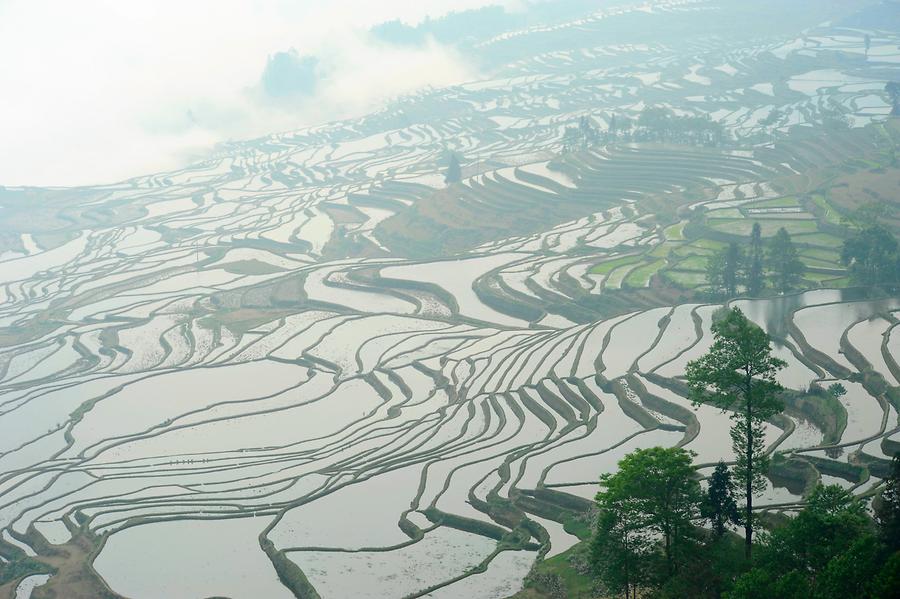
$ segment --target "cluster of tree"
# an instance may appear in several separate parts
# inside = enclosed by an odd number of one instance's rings
[[[621,461],[617,473],[601,476],[601,489],[596,498],[599,511],[592,547],[592,562],[601,585],[609,593],[624,593],[626,599],[641,597],[726,597],[733,599],[877,597],[883,599],[896,596],[900,575],[900,454],[894,459],[892,472],[877,506],[877,527],[858,501],[838,486],[816,488],[800,514],[754,540],[757,519],[752,500],[763,492],[768,463],[764,443],[764,422],[783,409],[775,376],[786,363],[772,356],[769,336],[735,308],[717,314],[712,329],[715,340],[706,355],[688,364],[686,375],[694,402],[712,405],[732,414],[731,438],[736,462],[731,470],[721,461],[702,490],[690,453],[680,448],[653,448],[634,451]],[[744,527],[743,552],[729,528],[733,525]]]
[[[788,232],[781,227],[765,247],[759,223],[754,223],[749,245],[746,249],[734,242],[714,254],[708,259],[706,274],[708,283],[713,293],[729,296],[735,296],[740,288],[752,295],[758,295],[765,287],[768,281],[777,292],[785,293],[797,287],[801,280],[805,268],[802,262]]]
[[[577,126],[566,126],[562,139],[563,149],[564,152],[571,152],[580,149],[586,149],[597,144],[602,138],[595,123],[590,117],[584,116],[579,118]]]
[[[818,486],[808,498],[806,507],[795,517],[776,527],[761,539],[752,568],[737,577],[728,595],[729,599],[754,599],[758,597],[778,597],[786,599],[841,599],[854,597],[891,598],[900,594],[900,531],[897,527],[900,516],[900,454],[892,462],[892,472],[878,505],[875,521],[867,514],[864,504],[838,485]]]
[[[631,140],[636,141],[657,141],[710,146],[720,145],[724,139],[724,129],[721,123],[712,121],[708,115],[698,116],[677,116],[669,109],[662,107],[646,107],[639,116],[636,126],[631,133]]]
[[[579,117],[577,125],[566,127],[563,133],[562,142],[564,153],[588,148],[598,144],[606,144],[618,141],[630,142],[635,141],[653,141],[710,146],[720,145],[725,138],[725,131],[722,125],[713,121],[707,116],[677,116],[672,111],[662,107],[648,107],[643,110],[637,119],[631,119],[626,116],[612,114],[607,117],[608,125],[605,131],[601,131],[593,119],[586,116]]]
[[[893,287],[900,285],[900,245],[891,231],[882,225],[875,224],[860,230],[844,241],[841,254],[841,260],[848,268],[852,280],[857,284],[866,286]]]

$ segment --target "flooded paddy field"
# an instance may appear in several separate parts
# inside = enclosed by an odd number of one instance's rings
[[[0,187],[0,558],[52,564],[58,574],[36,573],[0,583],[0,596],[39,597],[78,582],[83,597],[102,591],[123,597],[508,596],[518,591],[533,562],[570,549],[600,477],[634,448],[677,444],[695,452],[700,465],[732,459],[727,414],[689,405],[683,367],[709,348],[712,316],[722,305],[736,305],[774,338],[776,354],[789,363],[779,380],[798,393],[840,382],[848,389],[826,422],[791,407],[767,428],[768,449],[812,464],[817,477],[865,493],[897,441],[900,299],[851,289],[839,259],[841,202],[828,185],[853,169],[889,168],[887,151],[900,137],[883,84],[900,76],[900,36],[830,24],[816,12],[795,33],[751,21],[741,37],[667,36],[653,43],[640,36],[641,19],[690,20],[704,7],[740,10],[719,0],[662,0],[645,6],[480,40],[490,77],[445,89],[420,92],[366,117],[222,146],[209,159],[186,168],[102,186],[66,189]],[[729,240],[746,240],[755,221],[767,236],[784,226],[799,245],[808,292],[719,303],[703,299],[705,258]],[[652,135],[618,138],[613,123],[639,119],[648,105],[718,124],[723,140],[705,145]],[[562,148],[564,129],[588,115],[606,141],[574,150]],[[761,509],[793,509],[803,500],[774,476]],[[461,182],[444,185],[444,157],[448,148],[464,156]],[[607,35],[615,22],[633,39],[611,43]]]

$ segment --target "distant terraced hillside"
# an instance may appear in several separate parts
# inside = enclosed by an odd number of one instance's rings
[[[767,237],[782,226],[791,232],[805,266],[803,293],[728,300],[773,335],[776,354],[786,361],[787,412],[767,425],[767,448],[777,456],[760,511],[792,513],[817,480],[837,483],[865,497],[878,490],[889,457],[900,447],[900,300],[877,290],[852,289],[837,253],[854,226],[844,219],[866,198],[896,198],[899,120],[891,117],[884,81],[900,79],[900,34],[871,28],[872,50],[865,56],[862,30],[838,23],[866,2],[808,2],[771,26],[741,2],[671,0],[471,41],[462,51],[484,52],[486,79],[413,95],[367,117],[220,146],[209,159],[182,169],[102,186],[66,189],[0,188],[0,559],[18,574],[0,580],[0,597],[11,596],[24,575],[59,568],[32,596],[400,597],[508,596],[516,592],[535,561],[560,555],[587,534],[597,478],[635,447],[681,445],[696,452],[702,475],[720,458],[731,459],[726,414],[688,404],[683,366],[709,348],[712,316],[724,303],[706,295],[706,258],[729,242],[746,240],[755,221]],[[661,108],[675,122],[705,122],[722,134],[704,139],[640,124],[651,107]],[[723,15],[745,28],[732,38],[676,29],[688,21],[708,25]],[[576,147],[564,147],[565,130],[590,121],[597,136]],[[443,176],[449,151],[462,157],[462,181],[447,186]],[[658,43],[648,44],[640,27],[656,18],[672,26]],[[849,393],[835,400],[820,390],[840,380]],[[217,578],[206,574],[210,563],[225,565]]]

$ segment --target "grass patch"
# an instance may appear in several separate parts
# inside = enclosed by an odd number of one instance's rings
[[[700,287],[706,285],[706,278],[705,273],[700,273],[691,271],[671,270],[667,270],[662,273],[663,277],[678,286],[691,289]]]
[[[843,240],[833,235],[825,233],[809,233],[807,234],[798,234],[793,240],[796,244],[804,243],[825,248],[836,248],[841,247]]]
[[[799,202],[797,198],[793,196],[787,196],[745,204],[744,207],[751,208],[774,208],[795,207],[799,207]]]
[[[728,244],[724,242],[705,238],[701,238],[691,243],[689,246],[713,252],[718,251],[726,247]]]
[[[814,233],[819,230],[817,223],[812,220],[788,219],[761,219],[757,221],[749,219],[710,219],[706,222],[710,228],[725,233],[744,236],[749,236],[752,230],[754,222],[759,222],[764,237],[773,236],[780,228],[784,228],[792,235],[808,233]]]
[[[620,289],[625,279],[637,266],[636,264],[626,264],[619,267],[610,273],[606,281],[605,287],[611,289]]]
[[[823,195],[819,194],[814,194],[812,197],[813,202],[823,211],[823,216],[826,222],[836,225],[841,225],[842,223],[840,214],[831,205]]]
[[[845,278],[840,275],[823,273],[808,272],[803,275],[804,280],[818,284],[825,282],[835,282],[844,280]]]
[[[800,261],[809,268],[815,268],[838,269],[842,267],[835,262],[825,261],[803,255],[800,255]]]
[[[800,255],[816,259],[822,261],[836,264],[840,264],[840,254],[838,251],[834,250],[819,248],[808,248],[801,251]]]
[[[679,248],[684,245],[680,242],[674,242],[666,241],[656,247],[646,255],[656,258],[665,258],[674,253]]]
[[[625,287],[647,287],[652,276],[665,266],[667,260],[661,259],[644,265],[634,268],[624,280]]]
[[[708,262],[706,257],[697,255],[691,255],[686,258],[678,262],[676,266],[678,270],[705,272],[707,267]]]
[[[724,208],[711,211],[707,213],[709,219],[739,219],[743,218],[743,215],[739,209],[735,208]]]
[[[667,240],[676,241],[680,241],[685,239],[684,234],[684,228],[687,222],[683,221],[667,227],[664,231],[664,236]]]

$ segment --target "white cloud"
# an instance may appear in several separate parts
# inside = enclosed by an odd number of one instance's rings
[[[374,24],[396,18],[412,23],[450,11],[499,3],[488,0],[391,0],[297,1],[191,0],[90,0],[79,2],[40,0],[0,0],[0,185],[67,185],[109,182],[178,165],[222,140],[254,136],[366,112],[385,99],[429,85],[445,85],[473,77],[472,70],[453,50],[433,43],[420,48],[393,48],[375,42],[364,33]],[[290,112],[263,103],[250,91],[257,85],[269,54],[290,49],[319,57],[327,74],[314,95]]]

